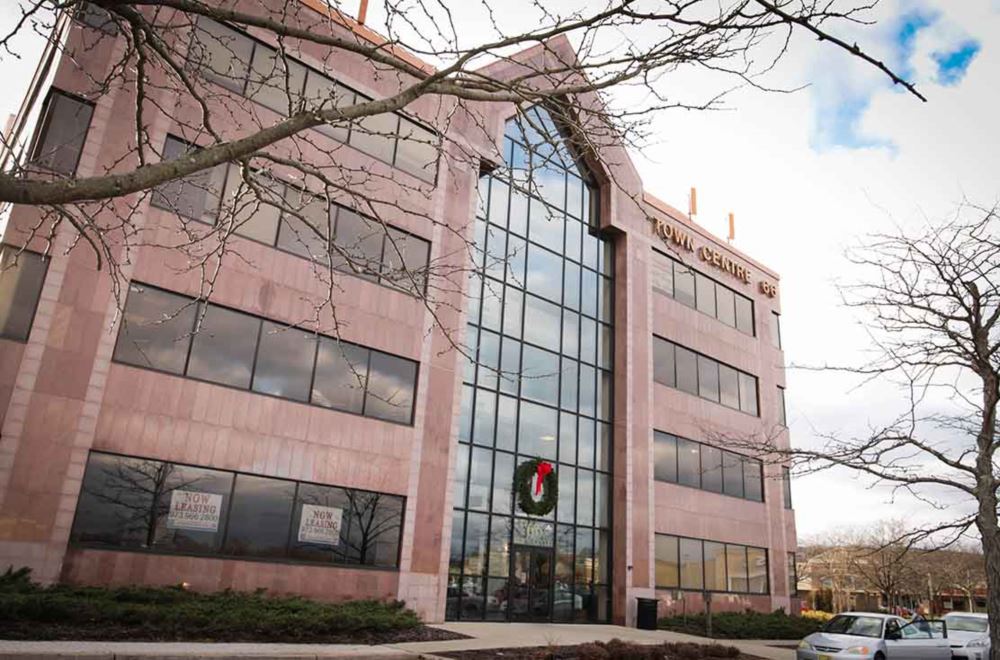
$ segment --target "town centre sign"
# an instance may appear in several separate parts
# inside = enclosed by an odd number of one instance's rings
[[[691,234],[661,219],[649,217],[654,231],[665,243],[674,245],[689,252],[696,252],[699,258],[715,268],[724,272],[746,284],[752,284],[752,275],[750,269],[709,245],[702,245],[696,251],[694,240]],[[758,287],[761,293],[772,298],[777,295],[777,285],[770,281],[762,279],[758,283]]]

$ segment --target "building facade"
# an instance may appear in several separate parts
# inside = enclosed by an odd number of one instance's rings
[[[787,471],[743,454],[734,440],[763,432],[787,444],[777,275],[646,192],[619,144],[600,147],[614,157],[581,157],[570,129],[540,106],[520,113],[510,104],[477,104],[466,121],[445,121],[456,108],[447,101],[420,99],[399,113],[379,115],[372,133],[334,126],[317,127],[299,157],[313,164],[379,175],[373,192],[394,200],[377,223],[349,200],[329,200],[290,178],[268,180],[268,190],[299,203],[296,214],[268,207],[232,211],[244,183],[236,166],[221,166],[142,196],[131,215],[131,229],[155,238],[119,257],[127,292],[78,245],[72,227],[60,225],[49,246],[37,234],[38,209],[7,208],[0,283],[0,566],[30,566],[38,580],[94,584],[178,584],[202,590],[259,588],[326,599],[403,599],[429,620],[632,621],[636,597],[658,597],[662,613],[716,609],[794,610],[796,542]],[[127,84],[95,96],[89,83],[114,65],[125,44],[96,14],[82,14],[64,26],[64,51],[35,85],[43,105],[30,127],[29,160],[56,175],[93,176],[118,161],[133,137],[129,125],[113,119],[135,111]],[[274,41],[200,19],[189,47],[201,81],[233,102],[231,135],[250,120],[286,108],[231,58],[274,59]],[[302,44],[293,63],[303,89],[378,99],[399,84],[361,57]],[[199,108],[180,90],[161,88],[148,134],[168,158],[196,147],[205,136],[190,135]],[[227,222],[236,256],[222,258],[207,301],[203,276],[169,249],[171,238]],[[308,231],[322,225],[355,266],[337,275],[333,304],[315,311],[330,289],[315,268],[332,250]],[[379,37],[341,16],[326,29],[371,40]],[[295,20],[324,15],[325,6],[303,0]],[[486,71],[496,78],[517,75],[516,65],[503,61]],[[519,55],[523,62],[545,56],[537,47]],[[467,165],[469,152],[482,154],[479,168]],[[571,55],[567,40],[546,45]]]

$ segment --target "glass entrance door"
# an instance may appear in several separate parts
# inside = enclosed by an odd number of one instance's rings
[[[553,553],[551,548],[532,546],[514,545],[513,570],[510,582],[510,619],[516,621],[549,621],[551,616],[550,609],[552,585]]]

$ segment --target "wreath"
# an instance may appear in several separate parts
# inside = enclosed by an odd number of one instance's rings
[[[514,479],[514,488],[517,494],[518,505],[522,511],[530,515],[543,516],[551,512],[555,507],[558,496],[558,482],[552,463],[539,459],[531,459],[520,464],[515,472]],[[541,500],[535,501],[531,493],[532,477],[538,475],[534,495],[542,494]]]

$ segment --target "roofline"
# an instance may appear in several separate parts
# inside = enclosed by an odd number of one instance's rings
[[[648,192],[643,189],[643,201],[667,215],[672,219],[685,225],[685,227],[714,243],[779,281],[781,277],[772,269],[762,264],[758,261],[732,246],[697,223],[686,214]]]
[[[329,18],[371,44],[380,47],[385,46],[385,50],[401,60],[420,70],[427,76],[437,72],[436,68],[410,52],[390,42],[388,38],[362,24],[356,19],[333,7],[322,0],[300,0],[301,4]]]

